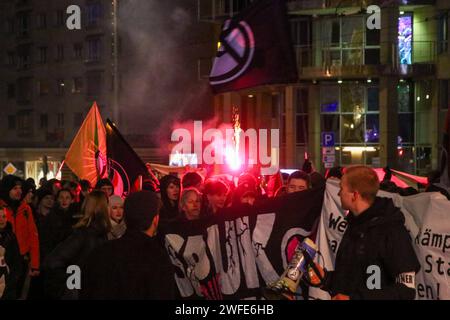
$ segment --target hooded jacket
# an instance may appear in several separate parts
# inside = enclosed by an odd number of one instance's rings
[[[357,216],[351,214],[347,217],[348,225],[340,244],[336,258],[335,271],[328,273],[325,287],[332,295],[343,294],[350,296],[350,299],[365,299],[388,300],[392,299],[405,300],[415,299],[414,283],[405,283],[400,275],[411,272],[418,273],[420,265],[411,243],[411,238],[404,225],[405,219],[399,208],[395,207],[392,199],[377,197],[373,205],[364,212]],[[370,289],[367,284],[372,283],[374,266],[380,269],[380,288]]]
[[[39,269],[40,262],[39,251],[39,241],[37,229],[34,220],[31,207],[24,201],[15,201],[9,198],[9,193],[14,186],[23,181],[19,178],[11,175],[4,177],[0,186],[0,206],[4,206],[8,222],[10,222],[18,242],[20,253],[23,256],[29,255],[31,262],[31,269]]]

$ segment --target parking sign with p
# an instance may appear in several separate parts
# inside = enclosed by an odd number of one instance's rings
[[[335,137],[334,132],[323,132],[322,135],[322,146],[325,147],[334,147],[335,145]]]

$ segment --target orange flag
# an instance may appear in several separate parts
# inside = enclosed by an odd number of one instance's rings
[[[98,180],[107,176],[107,162],[106,135],[106,131],[96,102],[95,101],[71,145],[65,157],[65,162],[70,169],[81,179],[85,179],[89,181],[94,187]]]

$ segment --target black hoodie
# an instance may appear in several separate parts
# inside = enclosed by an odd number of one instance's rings
[[[348,295],[352,299],[371,299],[384,300],[391,299],[406,300],[415,298],[415,290],[395,281],[401,273],[420,271],[420,265],[412,245],[410,236],[404,225],[405,219],[399,208],[395,207],[392,199],[377,197],[373,205],[364,212],[357,216],[351,214],[347,217],[348,225],[340,244],[335,261],[335,271],[328,274],[325,288],[333,295],[340,294]],[[374,272],[368,266],[378,266],[380,270],[381,289],[369,289],[366,282],[372,283]]]

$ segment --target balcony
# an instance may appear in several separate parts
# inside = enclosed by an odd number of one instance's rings
[[[197,0],[198,16],[199,21],[211,22],[215,22],[219,23],[230,17],[234,16],[251,3],[251,0]]]
[[[373,77],[385,75],[413,76],[420,75],[433,75],[435,71],[435,64],[437,61],[437,43],[432,41],[416,41],[412,43],[412,51],[410,56],[403,55],[404,60],[400,63],[398,44],[389,44],[392,55],[389,60],[395,63],[380,63],[380,53],[384,48],[377,47],[347,48],[338,48],[315,46],[294,46],[300,79],[339,77],[359,78],[363,77]]]
[[[377,5],[381,6],[386,3],[386,0],[287,0],[288,8],[290,12],[294,13],[299,11],[318,10],[322,9],[334,13],[338,13],[344,8],[365,8],[370,5]],[[409,0],[407,4],[410,5],[434,5],[436,2],[436,0]],[[322,12],[324,14],[328,12]],[[400,1],[397,2],[401,3]]]

